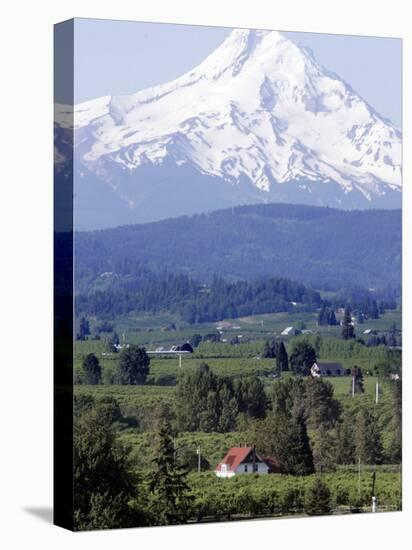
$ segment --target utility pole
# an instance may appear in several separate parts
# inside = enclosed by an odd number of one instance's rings
[[[358,495],[360,501],[361,495],[361,459],[359,455],[358,462]]]
[[[182,367],[182,355],[180,354],[178,354],[179,358],[179,369],[183,368]]]
[[[378,404],[379,400],[379,383],[380,382],[376,381],[376,388],[375,399],[375,403]]]
[[[376,470],[375,470],[372,475],[372,512],[375,513],[377,508],[377,500],[375,495],[376,493]]]
[[[352,378],[352,398],[354,398],[355,392],[355,375],[353,375]]]
[[[198,473],[200,473],[201,469],[201,449],[200,444],[197,448],[198,462]]]

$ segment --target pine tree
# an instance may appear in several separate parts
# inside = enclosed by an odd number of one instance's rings
[[[379,317],[379,311],[378,306],[376,300],[373,300],[369,310],[369,314],[372,319],[378,319]]]
[[[250,377],[245,377],[238,380],[235,386],[235,392],[239,408],[239,412],[246,413],[249,417],[258,418],[262,418],[265,416],[267,405],[267,398],[263,384],[259,378],[255,376],[248,376]]]
[[[262,355],[263,358],[275,358],[277,354],[277,346],[275,341],[273,340],[270,341],[266,339],[263,350]]]
[[[90,330],[89,321],[84,317],[83,316],[80,320],[79,325],[79,332],[77,336],[78,340],[85,340],[86,336],[90,335]]]
[[[155,525],[169,525],[185,523],[189,517],[191,500],[190,493],[190,488],[187,483],[187,472],[178,462],[171,433],[171,425],[161,412],[158,421],[155,443],[155,457],[153,461],[154,471],[150,474],[148,486],[149,486],[149,509],[151,513],[151,523]]]
[[[355,453],[355,457],[359,458],[362,464],[382,464],[382,459],[383,451],[381,435],[379,427],[375,417],[364,407],[360,409],[360,410],[356,418],[355,433],[354,432]]]
[[[136,498],[141,491],[139,487],[139,480],[133,471],[129,457],[129,450],[119,442],[110,423],[110,417],[97,406],[88,409],[76,418],[74,434],[74,496],[75,530],[100,529],[137,526],[146,524],[146,519],[143,513],[134,511],[129,502]]]
[[[310,429],[316,429],[323,425],[327,429],[333,429],[340,418],[341,410],[341,405],[339,401],[334,398],[334,389],[332,384],[328,381],[321,378],[315,378],[309,377],[305,382],[305,388],[306,392],[304,400],[304,404],[308,425]]]
[[[84,359],[82,365],[84,372],[84,382],[87,384],[96,385],[101,383],[102,370],[97,357],[93,353],[89,353]]]
[[[314,472],[313,457],[308,435],[305,421],[303,415],[299,414],[296,418],[287,418],[280,416],[272,419],[273,426],[272,439],[273,450],[282,472],[296,476],[308,475]]]
[[[344,314],[342,324],[342,338],[346,340],[347,340],[351,339],[355,337],[354,328],[352,322],[351,316],[351,312],[349,307],[345,307]]]
[[[336,459],[339,464],[353,464],[355,461],[354,427],[354,421],[353,414],[347,411],[344,415],[342,423],[337,427],[337,442]]]
[[[331,495],[328,486],[324,483],[320,477],[316,477],[313,483],[307,490],[305,497],[305,510],[306,514],[311,516],[326,515],[330,514],[332,510],[331,501]]]
[[[335,313],[333,309],[331,309],[329,313],[328,320],[328,324],[331,326],[335,326],[337,325],[337,321]]]
[[[279,375],[281,373],[289,370],[289,361],[287,352],[283,341],[281,341],[278,347],[278,349],[276,359],[276,369]]]
[[[365,391],[364,386],[364,379],[362,370],[359,367],[355,366],[351,369],[351,376],[349,392],[350,394],[355,393],[362,393],[362,395]]]
[[[336,453],[337,441],[333,431],[326,428],[322,423],[316,431],[313,438],[313,459],[316,472],[320,473],[324,473],[336,470]]]

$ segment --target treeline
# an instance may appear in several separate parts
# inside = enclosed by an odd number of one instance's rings
[[[319,293],[297,282],[282,278],[271,278],[262,280],[230,282],[216,276],[210,285],[203,285],[185,275],[168,274],[158,275],[144,271],[138,277],[117,283],[102,290],[80,294],[76,298],[76,316],[93,316],[111,318],[134,311],[157,313],[164,311],[180,315],[187,323],[211,322],[226,318],[233,318],[256,314],[291,311],[296,309],[292,302],[298,303],[302,311],[312,311],[320,306],[321,300]]]
[[[352,284],[340,289],[331,299],[325,301],[325,303],[335,309],[349,306],[352,311],[357,317],[360,313],[368,318],[375,319],[384,313],[386,309],[396,309],[397,305],[401,300],[401,286],[388,284],[371,289],[364,288],[352,282]],[[362,322],[362,317],[358,317],[358,321]]]
[[[123,385],[144,385],[150,372],[150,359],[146,352],[145,348],[135,345],[130,345],[121,351],[116,367],[115,372],[111,373],[112,378],[111,383]],[[80,371],[76,373],[75,380],[76,384],[100,385],[103,381],[103,372],[99,361],[95,354],[89,353],[83,359]]]
[[[347,211],[309,206],[278,204],[245,206],[203,214],[92,232],[76,233],[76,273],[79,283],[95,280],[104,272],[132,273],[133,265],[143,259],[146,266],[159,274],[163,269],[189,274],[193,278],[210,282],[215,274],[225,278],[254,280],[258,277],[285,276],[316,288],[335,291],[355,283],[366,288],[388,285],[400,286],[401,276],[402,210]]]
[[[364,369],[366,373],[372,374],[376,371],[385,371],[385,376],[389,377],[391,373],[400,375],[402,370],[402,350],[392,349],[385,345],[369,346],[361,339],[353,338],[347,340],[343,339],[328,337],[322,337],[318,335],[305,335],[297,335],[288,345],[288,350],[289,356],[294,353],[295,348],[304,342],[308,344],[315,350],[317,358],[321,361],[340,361],[345,368],[351,368],[356,365]]]

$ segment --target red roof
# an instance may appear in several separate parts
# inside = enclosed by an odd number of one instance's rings
[[[247,458],[250,453],[255,448],[251,447],[232,447],[227,453],[222,461],[216,466],[215,470],[220,472],[222,464],[226,464],[229,471],[235,471],[240,464]],[[258,461],[262,461],[261,457],[256,453],[256,458]]]

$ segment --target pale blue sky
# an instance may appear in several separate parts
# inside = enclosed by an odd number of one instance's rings
[[[227,28],[86,19],[75,19],[75,72],[74,95],[76,103],[104,95],[133,93],[141,89],[173,79],[194,67],[223,42],[231,29]],[[401,39],[395,39],[307,33],[285,32],[292,40],[310,48],[318,61],[329,70],[336,73],[347,82],[373,107],[383,116],[391,120],[397,126],[401,128]]]

